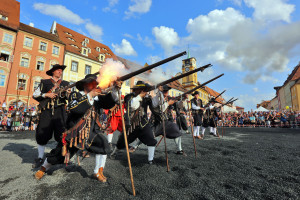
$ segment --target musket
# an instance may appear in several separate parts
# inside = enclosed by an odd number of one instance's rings
[[[153,64],[143,68],[130,73],[125,75],[118,78],[117,77],[117,81],[124,81],[129,79],[139,74],[143,73],[156,67],[166,63],[173,60],[186,54],[186,51],[180,53],[165,59]],[[50,91],[62,97],[62,93],[66,92],[69,89],[75,87],[77,82],[80,82],[78,81],[74,83],[65,87],[58,88],[54,91]],[[44,109],[51,100],[50,98],[46,98],[39,102],[38,108],[41,110]],[[101,72],[97,72],[92,75],[99,75],[100,73]],[[84,80],[86,79],[82,79],[80,81]],[[89,77],[88,79],[90,79]]]
[[[223,94],[226,90],[224,90],[224,91],[220,93],[220,94],[215,97],[215,100]]]
[[[198,72],[198,71],[202,71],[211,66],[212,66],[211,64],[207,64],[207,65],[201,67],[193,70],[189,72],[176,76],[172,78],[159,83],[154,86],[151,86],[147,88],[147,91],[150,91],[155,89],[159,87],[160,86],[162,86],[177,80],[192,74]]]
[[[209,80],[209,81],[204,82],[206,83],[201,84],[198,86],[197,86],[194,88],[176,97],[175,96],[175,100],[179,100],[187,94],[189,94],[195,91],[211,82],[219,78],[224,75],[224,73],[214,78]]]

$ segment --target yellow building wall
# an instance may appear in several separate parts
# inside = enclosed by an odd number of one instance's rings
[[[64,65],[66,65],[67,66],[63,74],[63,80],[65,80],[71,82],[75,82],[80,80],[84,78],[86,74],[85,73],[85,66],[87,65],[91,66],[91,73],[94,73],[99,72],[100,68],[102,67],[102,63],[86,58],[88,57],[81,56],[68,52],[65,53]],[[77,72],[71,71],[72,60],[78,62],[78,70]]]
[[[291,87],[291,92],[292,106],[292,110],[295,111],[299,111],[300,109],[300,84],[295,84],[295,85]]]

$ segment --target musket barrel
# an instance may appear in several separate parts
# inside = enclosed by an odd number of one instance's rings
[[[178,100],[183,96],[187,94],[189,94],[204,86],[213,81],[219,78],[225,74],[223,72],[222,74],[212,79],[209,79],[211,80],[204,82],[206,83],[201,84],[198,86],[197,86],[194,88],[184,93],[177,97],[174,97]]]
[[[147,71],[152,69],[158,66],[166,63],[173,60],[186,54],[186,51],[180,53],[165,59],[153,64],[136,71],[130,73],[125,75],[118,78],[118,80],[123,81],[130,79],[132,77]]]
[[[157,87],[170,83],[174,81],[182,78],[197,72],[201,70],[202,71],[207,68],[213,65],[209,64],[208,64],[206,65],[201,67],[186,73],[179,75],[168,80],[162,82],[156,85],[156,87]]]

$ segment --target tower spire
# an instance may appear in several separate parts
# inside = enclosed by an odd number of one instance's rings
[[[190,56],[189,46],[188,44],[188,50],[187,57],[189,60]]]

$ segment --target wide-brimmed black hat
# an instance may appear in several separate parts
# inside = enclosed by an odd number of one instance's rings
[[[211,102],[216,103],[217,102],[215,98],[212,98],[208,101]]]
[[[199,96],[199,92],[197,91],[196,91],[191,95],[194,96],[198,94]]]
[[[63,65],[56,64],[54,65],[53,66],[50,70],[46,71],[46,74],[50,76],[53,76],[53,72],[58,69],[60,69],[64,70],[66,67],[67,66]]]
[[[136,85],[135,85],[130,89],[143,89],[151,87],[151,85],[149,85],[149,84],[142,81],[137,81]]]
[[[167,91],[171,89],[172,88],[167,85],[163,85],[163,91]]]
[[[89,74],[85,76],[85,78],[77,82],[76,83],[76,87],[79,91],[83,91],[84,89],[84,84],[89,83],[95,81],[97,82],[97,76],[93,74]]]

